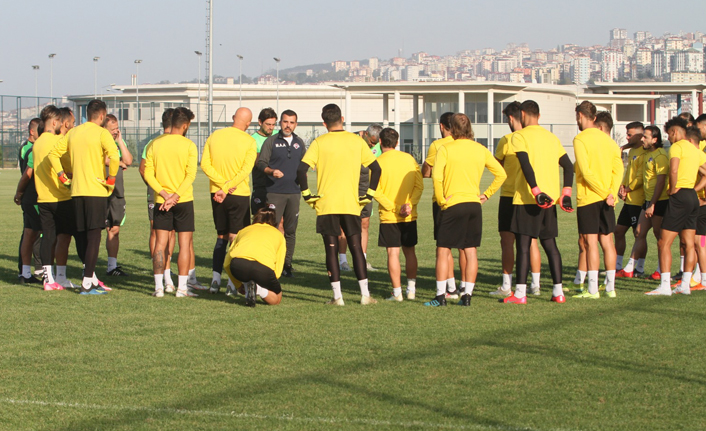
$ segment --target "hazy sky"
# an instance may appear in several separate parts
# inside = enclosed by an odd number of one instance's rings
[[[281,69],[302,65],[343,60],[394,57],[402,47],[406,58],[418,50],[445,56],[464,49],[494,48],[501,49],[507,44],[527,42],[531,48],[549,49],[566,42],[582,45],[607,44],[610,30],[615,27],[627,28],[629,35],[638,30],[646,30],[658,35],[668,32],[706,31],[704,0],[686,0],[676,3],[650,0],[573,2],[565,0],[505,1],[499,2],[411,0],[375,0],[339,1],[335,0],[255,1],[214,0],[214,74],[237,77],[239,64],[235,54],[244,55],[243,74],[254,76],[274,67],[273,57],[281,57]],[[50,94],[50,63],[47,54],[56,53],[53,65],[54,95],[92,93],[94,84],[93,56],[100,56],[97,66],[99,89],[112,83],[129,85],[131,74],[135,73],[134,59],[143,59],[139,72],[139,83],[190,80],[198,75],[198,60],[194,50],[205,51],[207,1],[203,0],[127,0],[106,2],[82,0],[52,1],[21,1],[0,0],[0,81],[0,95],[35,95],[35,73],[30,66],[39,64],[38,89],[40,96]],[[206,66],[202,60],[202,78]]]

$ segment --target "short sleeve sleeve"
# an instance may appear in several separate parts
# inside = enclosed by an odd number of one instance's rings
[[[669,167],[669,163],[667,158],[665,154],[660,154],[655,157],[654,161],[655,165],[655,171],[656,175],[667,175]]]
[[[506,154],[506,150],[507,146],[509,143],[507,137],[508,136],[503,136],[500,140],[496,148],[495,153],[495,158],[499,160],[504,160]]]
[[[683,154],[682,147],[679,145],[672,145],[669,152],[669,157],[670,161],[671,159],[676,157],[681,158],[682,154]]]
[[[314,140],[310,145],[301,161],[308,165],[312,168],[316,167],[318,160],[318,140]]]
[[[361,150],[361,164],[366,167],[376,161],[376,157],[368,146],[362,138],[360,138]]]
[[[516,153],[521,152],[528,152],[526,142],[523,136],[519,133],[514,133],[511,139],[511,146],[512,150]]]

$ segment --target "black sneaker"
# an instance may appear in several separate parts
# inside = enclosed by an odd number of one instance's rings
[[[283,273],[284,277],[289,277],[289,278],[293,277],[293,269],[291,265],[284,265],[283,269]]]
[[[470,306],[471,302],[472,295],[470,294],[464,294],[461,296],[461,300],[458,303],[458,305],[465,306]]]
[[[128,274],[123,271],[120,265],[116,267],[111,271],[106,271],[106,274],[109,276],[128,276]]]
[[[41,280],[32,275],[29,277],[25,277],[21,275],[20,274],[19,279],[20,284],[39,284],[39,285],[43,284]]]
[[[438,295],[433,300],[424,303],[424,306],[438,307],[441,306],[447,306],[447,302],[445,296],[446,295]]]

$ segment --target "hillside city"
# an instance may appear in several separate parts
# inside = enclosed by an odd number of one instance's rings
[[[695,32],[655,36],[647,31],[637,31],[630,38],[626,29],[617,28],[610,30],[608,44],[584,47],[573,44],[564,44],[550,50],[532,49],[526,44],[509,44],[502,52],[491,48],[460,51],[456,55],[440,56],[424,52],[413,53],[409,59],[400,55],[385,61],[375,57],[365,60],[338,60],[323,68],[295,68],[280,72],[280,84],[298,84],[331,81],[365,82],[382,81],[492,81],[522,83],[557,84],[576,84],[581,85],[594,82],[647,81],[686,83],[706,81],[704,73],[704,47],[706,43],[706,33]],[[275,84],[277,79],[271,72],[255,78],[252,82],[260,84]],[[216,82],[233,82],[233,78],[220,78]]]

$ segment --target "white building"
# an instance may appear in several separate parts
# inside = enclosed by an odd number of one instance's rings
[[[573,82],[579,84],[583,84],[587,83],[590,79],[590,66],[591,62],[589,57],[585,56],[580,56],[575,58],[572,62],[572,72]]]

